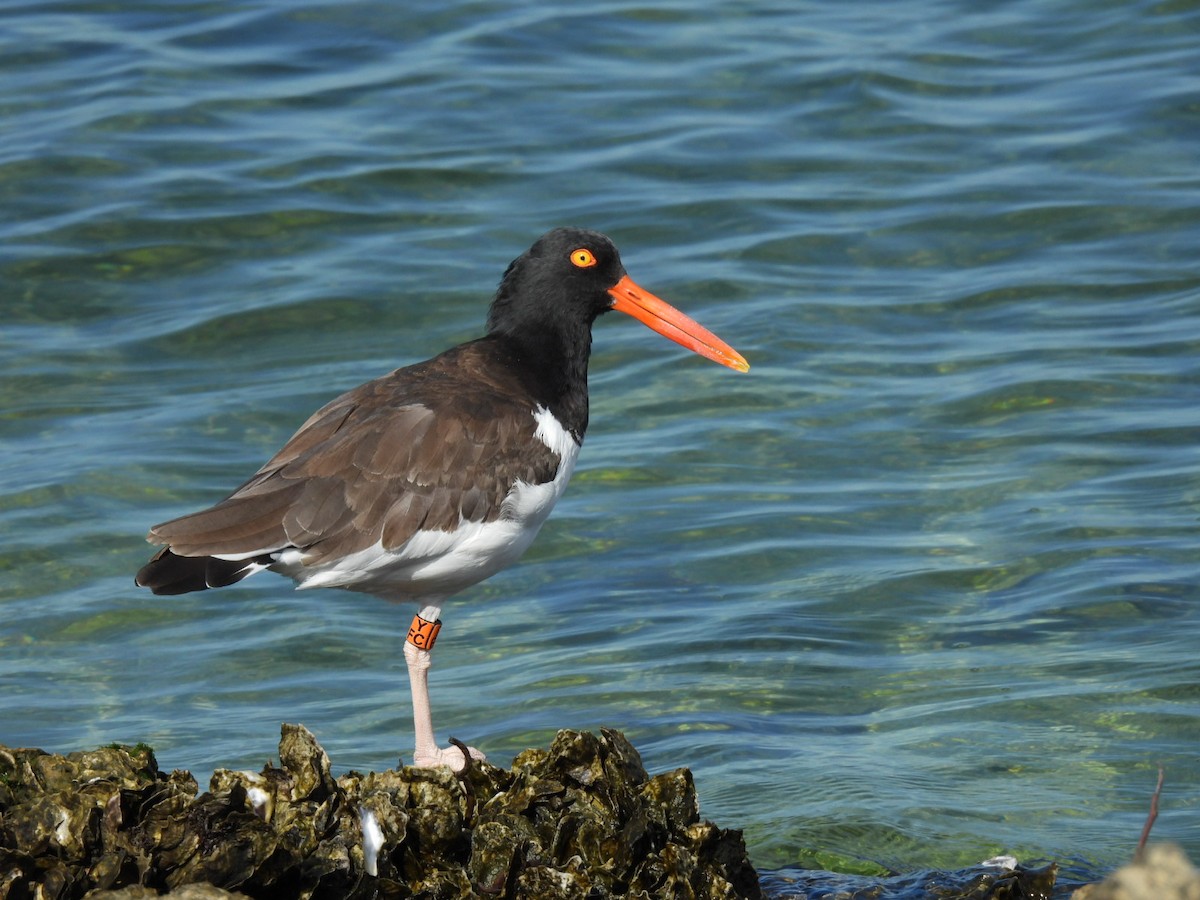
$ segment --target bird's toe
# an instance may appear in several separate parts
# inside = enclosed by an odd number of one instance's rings
[[[468,758],[472,761],[485,761],[486,757],[482,752],[473,747],[467,747],[468,755],[464,755],[463,751],[456,746],[442,748],[436,748],[432,751],[419,752],[414,755],[412,766],[423,768],[431,768],[439,766],[446,766],[456,773],[464,771],[468,765]]]

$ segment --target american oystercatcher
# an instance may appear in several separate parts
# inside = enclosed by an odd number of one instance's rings
[[[318,409],[263,467],[225,499],[210,508],[154,526],[147,539],[163,547],[137,574],[135,583],[159,594],[176,594],[230,585],[264,569],[292,577],[299,588],[334,587],[420,604],[404,646],[412,693],[415,733],[414,765],[462,768],[468,763],[460,747],[438,748],[434,736],[426,681],[445,599],[513,564],[526,550],[569,482],[588,423],[587,373],[593,320],[613,308],[633,316],[659,333],[705,357],[744,373],[748,362],[722,340],[629,279],[613,242],[598,232],[558,227],[544,235],[507,268],[489,310],[486,335],[357,387]]]

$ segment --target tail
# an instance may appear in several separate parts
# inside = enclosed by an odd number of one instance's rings
[[[135,585],[150,588],[155,595],[174,595],[231,585],[269,566],[273,560],[270,555],[246,559],[230,560],[212,556],[181,556],[173,553],[169,547],[164,547],[145,565],[140,569],[135,577]]]

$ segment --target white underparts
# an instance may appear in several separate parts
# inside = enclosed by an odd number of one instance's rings
[[[461,522],[454,531],[420,531],[398,548],[387,550],[379,543],[337,560],[313,567],[303,565],[303,552],[297,548],[271,549],[221,558],[233,559],[270,554],[274,561],[271,568],[296,579],[298,588],[335,587],[382,595],[393,599],[422,598],[432,601],[443,599],[487,578],[515,562],[527,550],[571,478],[581,446],[547,409],[540,408],[534,415],[538,427],[534,435],[560,458],[558,469],[552,481],[534,486],[518,480],[504,500],[500,515],[489,522]]]

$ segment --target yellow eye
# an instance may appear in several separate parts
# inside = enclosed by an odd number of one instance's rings
[[[570,255],[570,260],[576,267],[583,268],[591,267],[596,265],[597,261],[593,253],[589,250],[585,248],[580,248],[573,251]]]

